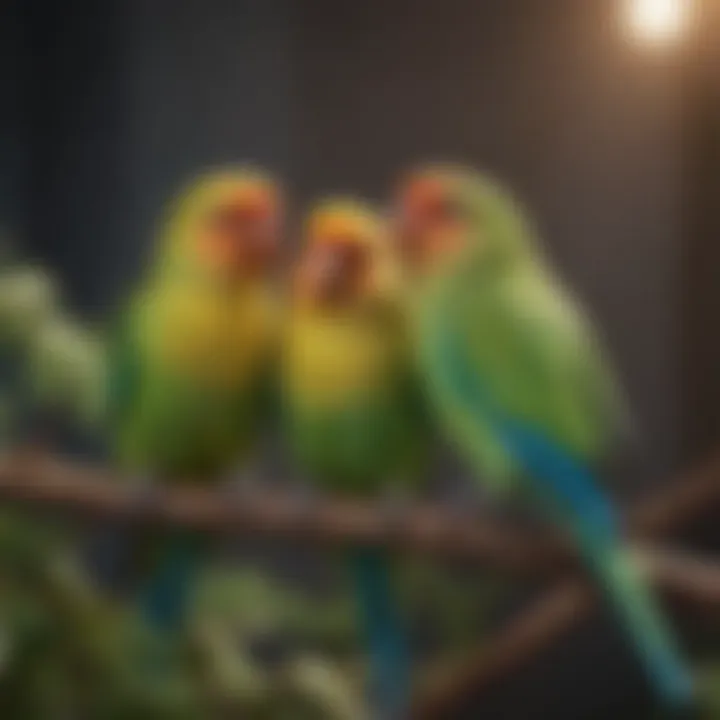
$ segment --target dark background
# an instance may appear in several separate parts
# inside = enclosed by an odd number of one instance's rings
[[[638,417],[641,434],[631,475],[638,484],[668,477],[712,445],[718,415],[720,348],[716,339],[720,254],[717,241],[716,109],[712,102],[711,23],[704,21],[691,49],[652,49],[630,44],[618,24],[617,3],[611,0],[391,0],[123,0],[59,2],[13,0],[0,11],[2,127],[0,138],[0,219],[38,255],[60,269],[73,304],[100,319],[129,289],[147,249],[159,208],[182,183],[209,164],[252,159],[286,176],[299,203],[320,193],[355,190],[380,199],[400,167],[422,158],[467,160],[488,169],[510,184],[531,208],[558,264],[594,313],[605,334]],[[606,703],[600,716],[628,693],[642,693],[636,671],[608,634],[594,628],[550,654],[511,687],[503,688],[481,710],[492,718],[589,717],[583,708]]]

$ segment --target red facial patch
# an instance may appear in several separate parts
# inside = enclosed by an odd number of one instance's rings
[[[431,177],[421,177],[410,182],[402,195],[401,201],[403,216],[412,221],[421,223],[432,222],[444,219],[449,209],[447,190],[439,180]]]
[[[401,191],[400,196],[398,235],[399,243],[409,261],[422,264],[428,262],[429,258],[448,252],[462,242],[465,226],[464,213],[447,182],[440,178],[428,175],[420,175],[410,180]]]
[[[267,266],[275,257],[278,231],[275,200],[268,192],[244,192],[231,198],[210,213],[207,219],[206,231],[201,241],[202,252],[217,266],[224,267],[244,268],[248,272]]]
[[[226,237],[239,237],[247,227],[252,220],[252,214],[248,213],[246,208],[235,205],[229,205],[218,209],[213,213],[210,219],[210,227],[217,233]]]

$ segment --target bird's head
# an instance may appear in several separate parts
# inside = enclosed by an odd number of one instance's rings
[[[306,227],[302,255],[297,269],[295,291],[302,301],[330,309],[359,305],[376,298],[386,291],[391,274],[390,251],[385,225],[380,216],[367,205],[350,199],[338,199],[323,202],[311,212]]]
[[[401,180],[396,195],[394,211],[395,220],[394,233],[399,250],[407,267],[416,273],[427,273],[459,258],[478,260],[490,263],[512,261],[531,254],[530,232],[524,220],[522,211],[509,193],[492,180],[476,171],[462,167],[438,165],[428,165],[410,172]]]
[[[213,173],[208,175],[193,185],[180,200],[171,218],[163,251],[166,259],[214,279],[227,281],[265,277],[275,268],[283,226],[283,204],[280,190],[272,179],[258,171],[241,170]]]

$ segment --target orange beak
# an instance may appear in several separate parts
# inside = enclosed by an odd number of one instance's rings
[[[324,303],[331,303],[338,300],[345,292],[348,278],[347,267],[343,257],[342,247],[338,245],[316,243],[307,252],[300,269],[300,284],[307,294]]]

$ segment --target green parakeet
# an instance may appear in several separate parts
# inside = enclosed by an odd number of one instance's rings
[[[280,191],[272,180],[260,173],[242,170],[213,173],[199,180],[174,203],[158,244],[154,263],[120,323],[117,340],[110,352],[109,416],[114,430],[117,459],[125,469],[175,481],[204,481],[228,470],[251,452],[261,426],[267,376],[274,362],[279,318],[273,284],[274,266],[282,215]],[[192,540],[175,537],[157,576],[147,592],[146,611],[156,624],[174,626],[182,619],[191,576]]]
[[[589,469],[608,447],[622,422],[622,402],[591,324],[540,253],[523,212],[506,191],[478,173],[456,168],[431,167],[417,171],[400,188],[398,206],[398,238],[414,276],[413,335],[418,363],[434,410],[447,434],[482,477],[498,486],[518,490],[538,501],[574,537],[616,611],[660,700],[673,706],[689,704],[692,692],[690,676],[675,648],[673,636],[622,543],[613,507],[596,484]]]
[[[393,483],[413,483],[419,478],[426,446],[424,415],[416,395],[408,351],[399,268],[383,222],[373,210],[358,202],[342,199],[321,204],[310,216],[305,246],[295,280],[282,363],[282,398],[288,439],[297,463],[319,486],[335,494],[374,497]],[[393,594],[392,579],[386,558],[380,550],[358,549],[353,557],[359,601],[369,645],[376,717],[401,717],[408,699],[409,659]]]

